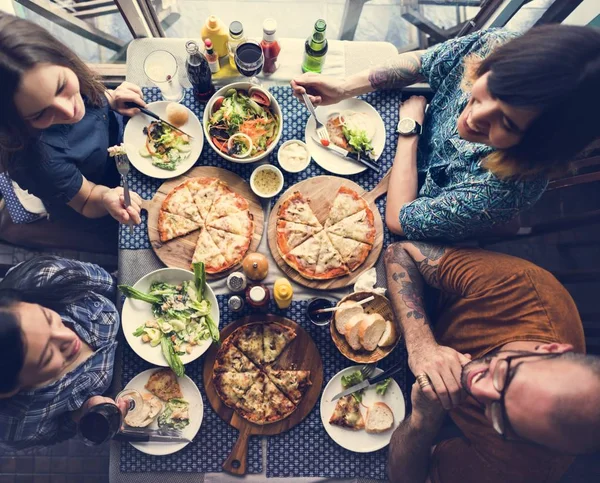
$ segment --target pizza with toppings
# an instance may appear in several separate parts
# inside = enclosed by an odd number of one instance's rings
[[[349,429],[356,430],[365,429],[365,424],[364,419],[361,413],[359,403],[351,394],[340,398],[337,403],[329,422],[334,425],[340,426]]]

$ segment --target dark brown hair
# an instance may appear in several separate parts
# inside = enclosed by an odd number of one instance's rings
[[[14,98],[25,72],[40,64],[60,65],[72,69],[79,81],[81,94],[86,98],[86,102],[94,106],[101,106],[105,89],[82,60],[66,46],[53,37],[47,30],[29,21],[4,13],[0,12],[0,77],[2,84],[0,91],[0,159],[0,165],[10,170],[16,168],[11,162],[15,151],[24,151],[32,154],[25,158],[36,159],[39,155],[39,147],[36,141],[37,133],[29,124],[20,117],[14,102]]]

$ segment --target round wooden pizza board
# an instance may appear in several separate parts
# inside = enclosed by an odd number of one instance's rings
[[[163,183],[158,190],[151,201],[144,204],[144,208],[148,211],[148,233],[152,248],[160,260],[167,266],[189,270],[199,234],[198,230],[181,237],[176,238],[165,243],[161,242],[157,228],[160,209],[165,198],[174,188],[188,179],[196,177],[212,177],[217,178],[224,182],[235,192],[247,199],[250,212],[253,216],[254,224],[254,231],[248,253],[255,251],[260,243],[264,227],[264,213],[260,200],[252,191],[248,183],[235,173],[221,168],[204,166],[194,168],[183,175]],[[241,262],[218,274],[207,274],[208,279],[222,278],[241,267]]]
[[[388,172],[371,192],[366,191],[356,183],[350,180],[334,176],[319,176],[305,180],[292,186],[281,195],[273,207],[269,220],[268,233],[268,242],[271,253],[278,266],[291,279],[298,283],[307,287],[324,290],[345,287],[353,284],[362,272],[373,267],[377,261],[382,249],[383,241],[383,223],[378,209],[374,201],[387,192],[389,177]],[[327,280],[313,280],[305,278],[287,264],[282,258],[277,247],[277,213],[282,202],[286,200],[293,192],[298,191],[309,198],[309,204],[318,220],[324,225],[338,190],[342,185],[355,191],[367,202],[374,215],[375,239],[372,249],[364,263],[348,275]]]
[[[220,331],[221,340],[225,340],[233,331],[245,324],[259,322],[276,322],[295,329],[297,336],[288,346],[277,360],[276,367],[293,370],[310,370],[312,384],[295,411],[285,419],[274,423],[263,425],[257,425],[239,416],[235,411],[224,404],[216,392],[212,380],[214,363],[219,349],[214,343],[206,353],[203,371],[203,379],[207,397],[212,407],[221,418],[233,427],[239,430],[239,436],[228,458],[223,464],[223,469],[231,474],[242,475],[246,473],[248,441],[250,435],[275,435],[287,431],[302,421],[311,411],[319,398],[323,383],[323,368],[320,354],[314,342],[310,336],[300,325],[289,319],[280,316],[269,314],[246,316],[229,324]]]

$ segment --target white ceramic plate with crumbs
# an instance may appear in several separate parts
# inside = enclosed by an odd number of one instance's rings
[[[195,437],[199,430],[202,422],[204,409],[201,395],[197,385],[186,375],[177,378],[182,392],[183,397],[189,404],[189,413],[190,423],[182,431],[182,436],[191,441]],[[144,453],[158,456],[172,454],[184,448],[188,443],[134,442],[129,443],[134,447]],[[151,369],[143,372],[134,377],[126,386],[125,389],[135,389],[143,395],[150,392],[144,387],[152,374],[159,369]],[[156,419],[152,424],[147,427],[150,429],[158,429],[158,423]]]
[[[127,342],[136,354],[148,362],[157,366],[168,367],[168,364],[162,352],[161,345],[153,347],[148,343],[144,343],[141,337],[133,335],[136,330],[150,320],[156,319],[152,312],[152,305],[143,301],[126,298],[122,309],[122,326]],[[147,293],[152,283],[160,281],[176,285],[188,280],[193,281],[195,276],[192,272],[178,268],[164,268],[152,272],[143,277],[132,286],[136,289]],[[211,345],[213,339],[209,338],[193,348],[191,354],[180,355],[183,365],[187,364],[199,358]],[[218,303],[213,291],[207,282],[205,297],[211,304],[211,310],[210,314],[214,322],[219,326],[219,312]]]
[[[320,412],[323,425],[328,434],[337,444],[350,451],[361,453],[367,453],[376,451],[388,445],[393,432],[405,416],[405,401],[400,387],[393,378],[384,396],[376,393],[375,386],[367,388],[363,394],[361,409],[362,417],[366,418],[367,407],[377,402],[382,402],[388,405],[394,414],[394,422],[392,428],[382,433],[367,433],[364,429],[355,431],[328,423],[338,402],[330,400],[343,390],[341,379],[343,375],[348,375],[355,371],[359,371],[362,366],[358,365],[349,367],[337,373],[326,386],[321,397]],[[382,374],[383,370],[376,367],[374,375]]]
[[[370,122],[370,128],[373,133],[372,142],[375,154],[374,159],[378,160],[382,153],[385,145],[386,135],[385,125],[379,113],[368,103],[359,99],[351,98],[334,105],[316,107],[315,111],[320,121],[325,125],[328,119],[335,114],[340,114],[346,111],[352,111],[365,114]],[[313,159],[324,169],[332,173],[342,175],[351,175],[363,172],[368,168],[356,161],[339,156],[320,145],[313,139],[318,139],[316,132],[316,123],[312,115],[308,119],[305,130],[305,142]]]
[[[153,165],[151,157],[144,157],[139,153],[140,149],[145,146],[147,137],[144,131],[154,119],[141,112],[130,119],[125,128],[123,141],[126,147],[128,157],[132,165],[139,171],[148,176],[159,179],[167,179],[176,177],[188,171],[196,162],[201,154],[204,142],[204,136],[202,126],[196,115],[186,107],[181,104],[188,112],[189,117],[186,123],[179,128],[191,136],[190,143],[191,150],[188,157],[179,163],[174,171],[163,169]],[[147,104],[147,109],[155,113],[162,119],[168,121],[166,114],[167,106],[172,103],[164,100]]]

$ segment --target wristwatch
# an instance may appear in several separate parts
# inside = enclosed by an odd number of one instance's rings
[[[403,136],[410,136],[415,134],[419,135],[422,134],[423,128],[418,122],[411,118],[406,117],[400,119],[398,123],[396,132]]]

